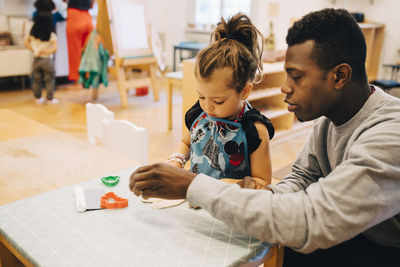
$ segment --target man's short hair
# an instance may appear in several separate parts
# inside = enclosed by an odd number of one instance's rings
[[[354,17],[347,11],[343,9],[324,9],[319,11],[309,13],[300,20],[294,23],[287,33],[286,41],[289,47],[297,44],[301,44],[306,41],[311,40],[315,40],[315,45],[312,52],[312,57],[320,68],[326,73],[339,64],[346,63],[350,65],[352,69],[352,80],[363,81],[367,80],[365,68],[366,50],[366,44],[364,36]]]

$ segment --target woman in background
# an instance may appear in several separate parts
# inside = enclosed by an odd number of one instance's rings
[[[77,82],[79,78],[79,69],[81,54],[86,40],[89,35],[93,29],[92,18],[88,11],[94,5],[94,0],[69,0],[68,3],[67,30],[66,28],[68,50],[69,72],[68,80]]]

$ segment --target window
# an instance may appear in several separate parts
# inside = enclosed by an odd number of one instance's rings
[[[215,25],[219,22],[221,17],[223,17],[226,19],[239,12],[243,13],[249,16],[251,7],[251,0],[195,0],[195,7],[194,5],[195,13],[195,18],[194,23],[197,25],[205,25],[210,24]]]

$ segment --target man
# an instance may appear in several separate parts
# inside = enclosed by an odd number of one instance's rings
[[[291,174],[269,190],[256,190],[242,189],[236,185],[229,185],[201,174],[197,175],[162,164],[140,167],[131,177],[130,187],[133,192],[144,197],[187,198],[191,204],[202,207],[215,217],[240,230],[268,242],[285,245],[284,266],[398,266],[400,255],[400,100],[389,96],[380,89],[369,85],[365,70],[366,44],[361,30],[351,15],[345,10],[324,9],[307,15],[290,28],[286,39],[288,44],[285,61],[287,78],[281,89],[286,95],[285,101],[289,111],[293,112],[300,121],[316,120],[311,134],[293,165]],[[252,184],[251,177],[245,177],[243,185]]]

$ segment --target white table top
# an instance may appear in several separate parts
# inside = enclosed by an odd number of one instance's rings
[[[117,173],[122,179],[116,187],[107,187],[102,184],[99,177],[77,184],[61,188],[0,206],[0,234],[35,266],[137,266],[237,266],[243,263],[254,262],[265,256],[269,249],[269,244],[228,228],[224,223],[212,217],[204,210],[196,210],[189,208],[186,202],[179,206],[160,210],[151,209],[150,204],[143,203],[128,190],[129,177],[135,168],[131,168]],[[75,208],[74,189],[78,185],[85,189],[96,188],[104,188],[106,192],[113,191],[119,196],[130,199],[128,208],[113,210],[100,210],[78,213]]]

